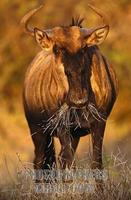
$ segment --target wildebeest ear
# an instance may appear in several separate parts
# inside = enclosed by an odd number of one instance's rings
[[[52,47],[52,41],[51,40],[46,33],[46,32],[43,31],[37,28],[34,28],[34,33],[36,41],[42,49],[47,50],[47,51],[51,49],[50,48]]]
[[[86,42],[88,46],[97,45],[101,44],[105,39],[109,31],[109,26],[105,26],[103,27],[98,28],[94,30],[92,30],[92,31],[88,37],[87,36],[87,41]]]

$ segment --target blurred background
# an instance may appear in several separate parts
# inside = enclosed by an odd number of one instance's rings
[[[31,23],[35,26],[41,28],[46,28],[61,25],[65,25],[70,24],[72,16],[80,16],[86,18],[82,26],[89,27],[99,24],[101,21],[98,16],[89,9],[87,4],[89,3],[101,9],[105,14],[110,24],[110,32],[105,42],[100,47],[102,51],[109,61],[114,66],[119,82],[119,95],[109,119],[107,124],[104,143],[104,153],[110,153],[120,148],[121,152],[130,162],[131,156],[131,152],[130,148],[131,144],[131,0],[108,0],[104,1],[100,0],[68,0],[64,1],[56,0],[46,0],[44,9],[39,12],[32,20]],[[24,33],[19,24],[21,19],[25,13],[41,4],[44,1],[32,0],[29,1],[25,0],[1,0],[0,3],[0,80],[0,169],[2,168],[2,164],[5,156],[13,163],[16,163],[20,154],[22,161],[32,161],[34,151],[27,124],[24,115],[22,104],[22,91],[24,76],[27,67],[32,60],[36,53],[40,51],[33,38],[30,37]],[[81,143],[78,148],[77,154],[80,155],[87,151],[87,145],[90,139],[89,136],[81,138]]]

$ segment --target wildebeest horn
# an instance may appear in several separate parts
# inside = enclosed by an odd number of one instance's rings
[[[29,21],[35,13],[36,13],[42,8],[43,8],[44,5],[43,5],[39,6],[39,7],[34,9],[30,11],[22,18],[21,22],[20,22],[23,27],[25,31],[26,32],[32,36],[34,36],[34,29],[28,26],[28,23]]]
[[[92,9],[95,13],[101,17],[103,21],[103,25],[95,28],[87,29],[85,28],[81,28],[81,31],[84,36],[89,35],[92,31],[97,29],[98,28],[103,27],[107,27],[109,31],[109,24],[105,16],[103,16],[103,15],[99,9],[90,4],[88,4],[88,7]]]
[[[95,13],[101,17],[103,21],[103,23],[105,26],[109,26],[109,22],[108,24],[106,17],[104,16],[103,15],[98,8],[97,8],[92,5],[88,4],[88,7],[92,9]]]

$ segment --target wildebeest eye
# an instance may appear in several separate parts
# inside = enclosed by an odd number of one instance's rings
[[[83,53],[84,54],[87,48],[87,45],[86,45],[81,49],[81,53]]]
[[[68,78],[71,78],[72,76],[72,75],[68,70],[66,71],[65,72]]]
[[[56,45],[54,45],[53,50],[53,51],[57,56],[60,52],[60,47],[59,47]]]

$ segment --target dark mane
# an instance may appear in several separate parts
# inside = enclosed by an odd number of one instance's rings
[[[82,23],[84,20],[84,18],[76,17],[72,17],[72,21],[70,25],[71,26],[77,26],[81,28],[82,28]]]

